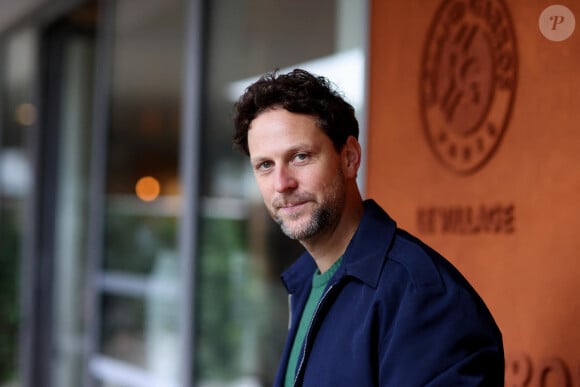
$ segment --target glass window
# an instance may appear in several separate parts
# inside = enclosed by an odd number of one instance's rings
[[[2,110],[0,125],[0,386],[10,386],[19,383],[18,365],[19,351],[18,341],[21,319],[20,290],[24,257],[25,220],[27,201],[31,192],[32,175],[30,154],[28,150],[27,133],[36,121],[36,108],[33,104],[33,87],[35,68],[36,39],[34,34],[29,30],[16,33],[8,38],[4,48],[4,67],[0,77]]]
[[[180,359],[178,294],[179,282],[178,228],[180,213],[181,186],[178,177],[179,144],[184,67],[185,2],[178,0],[122,0],[108,3],[112,8],[113,22],[111,75],[106,174],[103,255],[97,277],[99,312],[97,354],[91,361],[92,374],[106,386],[141,386],[178,385]]]
[[[237,385],[272,386],[288,325],[287,296],[278,276],[302,251],[301,246],[285,237],[266,213],[257,189],[247,158],[232,151],[233,126],[232,121],[233,104],[249,83],[260,75],[278,68],[285,71],[295,67],[302,67],[330,78],[346,95],[360,114],[363,110],[365,26],[366,2],[344,0],[296,1],[247,0],[217,0],[208,2],[206,54],[204,58],[206,71],[204,79],[202,149],[200,235],[198,250],[196,368],[196,377],[199,385]],[[364,117],[359,117],[361,124],[364,138]]]

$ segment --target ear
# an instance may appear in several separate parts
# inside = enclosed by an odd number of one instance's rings
[[[357,139],[353,136],[349,136],[345,144],[341,153],[343,163],[343,167],[345,172],[345,177],[350,178],[356,178],[361,161],[361,148],[360,144]]]

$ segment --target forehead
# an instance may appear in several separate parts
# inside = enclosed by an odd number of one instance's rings
[[[278,108],[279,109],[268,110],[260,114],[251,122],[248,133],[248,148],[252,157],[256,156],[260,153],[267,152],[280,151],[286,148],[294,147],[298,144],[315,144],[324,145],[331,142],[327,135],[319,126],[315,116],[290,112],[284,109]]]

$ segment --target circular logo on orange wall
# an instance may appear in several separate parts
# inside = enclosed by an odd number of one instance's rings
[[[470,174],[481,168],[493,155],[500,143],[510,118],[514,100],[517,77],[517,59],[516,44],[512,24],[505,4],[500,0],[444,0],[440,6],[429,30],[422,58],[420,89],[421,112],[425,134],[435,155],[446,167],[459,174]]]

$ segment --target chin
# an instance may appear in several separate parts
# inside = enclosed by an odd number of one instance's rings
[[[288,222],[284,222],[281,224],[281,228],[284,234],[288,236],[289,238],[294,239],[300,239],[299,237],[303,235],[304,233],[304,228],[299,226],[293,225],[289,225]]]
[[[311,239],[317,235],[317,231],[312,229],[311,225],[307,223],[305,224],[303,223],[299,225],[294,225],[294,227],[289,227],[286,222],[285,225],[281,225],[282,230],[285,235],[292,239],[300,241],[306,241]]]

